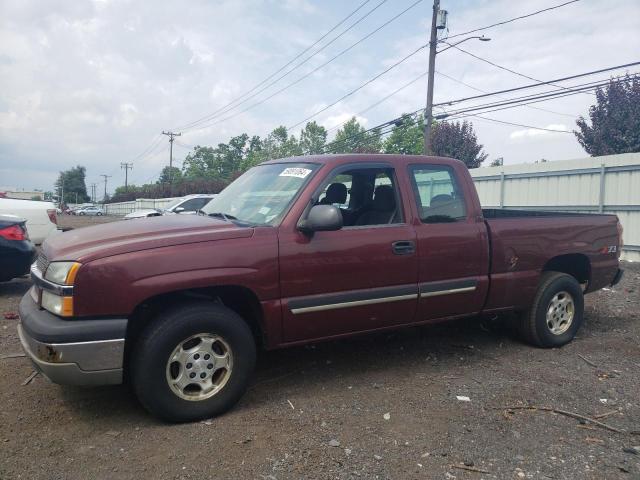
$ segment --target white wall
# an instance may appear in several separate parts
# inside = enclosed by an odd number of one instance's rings
[[[480,197],[482,207],[533,209],[593,213],[610,213],[618,216],[624,228],[624,239],[623,260],[640,261],[640,153],[624,154],[531,164],[522,164],[474,169],[470,170]]]
[[[171,197],[173,198],[150,199],[137,199],[133,201],[104,204],[105,214],[110,215],[124,216],[135,211],[146,209],[162,208],[166,206],[177,198],[180,197]]]

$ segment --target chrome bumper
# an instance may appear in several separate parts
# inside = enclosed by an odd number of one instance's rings
[[[24,351],[30,358],[37,370],[54,383],[72,385],[101,385],[122,383],[123,375],[124,339],[103,340],[67,343],[47,343],[38,341],[33,338],[18,323],[18,333]]]

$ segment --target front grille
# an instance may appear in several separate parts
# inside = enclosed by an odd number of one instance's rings
[[[50,263],[46,256],[42,253],[40,253],[37,258],[36,263],[36,265],[39,271],[44,275],[44,274]]]

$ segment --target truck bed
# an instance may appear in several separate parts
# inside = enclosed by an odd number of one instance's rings
[[[552,257],[557,262],[564,262],[563,269],[575,269],[577,276],[583,278],[584,283],[588,283],[588,292],[601,288],[611,283],[617,270],[617,251],[618,245],[617,216],[611,215],[501,209],[482,209],[490,240],[490,263],[491,288],[485,309],[490,310],[501,305],[521,309],[531,304],[537,287],[537,280],[543,270],[553,270],[555,265],[547,265]]]
[[[520,210],[514,209],[487,209],[483,208],[482,210],[484,218],[488,219],[505,218],[543,217],[556,217],[579,216],[588,216],[599,215],[601,214],[583,213],[560,212],[552,211]]]

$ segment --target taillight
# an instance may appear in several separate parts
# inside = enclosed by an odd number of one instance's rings
[[[14,225],[0,229],[0,237],[1,237],[7,240],[25,240],[26,238],[25,231],[18,225]]]
[[[56,210],[54,209],[47,209],[47,213],[49,218],[51,222],[57,225],[57,219]]]

